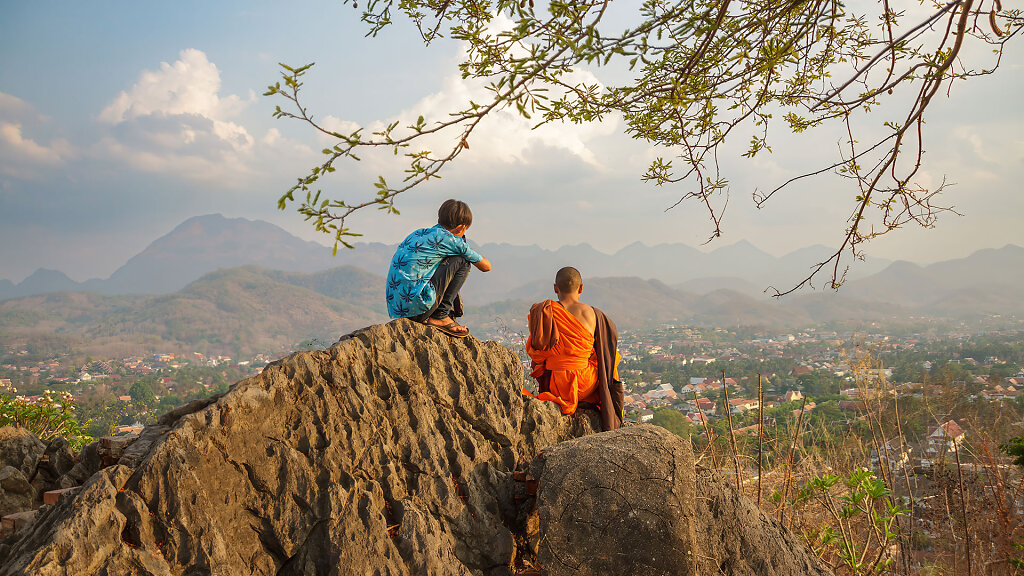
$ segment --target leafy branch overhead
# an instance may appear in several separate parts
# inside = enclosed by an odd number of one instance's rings
[[[709,212],[712,239],[719,236],[730,183],[719,164],[719,154],[738,129],[753,133],[743,156],[753,158],[769,148],[769,127],[780,122],[794,134],[833,124],[843,132],[834,161],[794,178],[769,191],[754,190],[753,201],[760,208],[782,189],[808,176],[833,172],[851,181],[850,214],[839,248],[787,293],[805,285],[824,270],[833,288],[843,283],[846,260],[861,257],[861,243],[911,223],[931,228],[945,207],[933,203],[944,184],[931,188],[917,184],[922,164],[925,113],[936,97],[954,81],[992,73],[998,66],[1006,43],[1024,28],[1021,10],[1004,8],[999,0],[972,0],[858,3],[856,10],[837,0],[646,0],[627,24],[608,16],[612,1],[530,1],[422,0],[369,0],[360,10],[370,36],[391,25],[396,13],[413,22],[425,44],[446,36],[466,46],[460,74],[487,86],[487,98],[453,111],[443,120],[419,118],[393,123],[367,136],[361,128],[345,135],[331,130],[315,119],[300,100],[302,81],[313,65],[282,68],[282,79],[264,93],[284,100],[274,116],[300,120],[337,141],[314,168],[280,198],[279,208],[296,201],[307,220],[345,246],[356,233],[346,226],[349,216],[368,206],[396,213],[395,197],[434,177],[469,147],[470,137],[484,118],[496,111],[510,109],[536,124],[597,122],[612,114],[622,116],[628,135],[670,152],[671,157],[655,159],[641,177],[650,184],[680,186],[679,202],[695,201]],[[336,161],[373,149],[384,149],[406,158],[406,169],[397,184],[382,176],[374,183],[374,195],[352,200],[322,198],[319,179],[335,170]],[[884,104],[898,107],[898,121],[880,120],[869,133],[859,134],[855,118]],[[616,84],[581,83],[572,72],[612,67],[629,79]],[[427,149],[440,138],[444,144],[440,153]]]

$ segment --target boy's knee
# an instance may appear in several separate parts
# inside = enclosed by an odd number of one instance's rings
[[[470,269],[470,263],[464,258],[460,256],[450,256],[445,259],[450,260],[448,265],[453,265],[457,269]]]

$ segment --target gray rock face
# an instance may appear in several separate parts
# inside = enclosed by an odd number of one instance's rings
[[[102,459],[99,453],[100,447],[100,442],[94,442],[85,446],[77,455],[77,462],[64,474],[58,478],[57,485],[58,488],[68,488],[81,485],[90,477],[102,468]]]
[[[0,469],[0,517],[15,513],[29,510],[33,508],[37,495],[36,490],[28,481],[24,474],[18,469],[12,466],[6,466]]]
[[[531,475],[538,479],[537,503],[540,535],[538,560],[550,576],[573,575],[644,574],[654,576],[695,574],[694,519],[695,484],[693,454],[690,445],[662,428],[646,425],[627,428],[561,443],[544,451],[531,465]]]
[[[26,430],[9,426],[0,428],[0,516],[21,512],[34,508],[38,493],[37,488],[28,482],[34,473],[38,462],[46,449],[46,444]]]
[[[56,485],[59,478],[71,470],[75,464],[74,452],[69,442],[63,438],[57,438],[49,442],[44,453],[45,458],[39,467],[39,474],[42,476],[49,486]]]
[[[825,576],[833,574],[799,538],[758,507],[755,502],[739,493],[715,471],[700,466],[696,467],[696,493],[700,495],[695,502],[695,515],[698,521],[696,544],[701,553],[699,560],[702,574],[728,574],[736,576],[785,575]]]
[[[46,444],[26,430],[9,426],[0,427],[0,468],[7,466],[12,466],[20,471],[25,477],[31,476],[39,459],[44,453],[46,449]]]
[[[531,464],[531,475],[538,479],[537,512],[539,523],[538,560],[548,576],[627,574],[658,576],[699,574],[758,575],[824,575],[830,573],[797,538],[733,489],[714,472],[695,465],[690,444],[661,428],[644,424],[567,441],[547,449]]]
[[[183,574],[395,574],[507,575],[517,541],[507,526],[515,523],[512,470],[525,467],[540,449],[599,429],[595,416],[563,417],[554,404],[529,400],[519,393],[523,370],[518,358],[498,344],[469,338],[457,340],[404,319],[351,334],[329,350],[295,354],[266,368],[261,375],[237,383],[223,396],[180,408],[145,430],[123,453],[118,464],[99,471],[73,496],[41,510],[34,524],[0,543],[0,575]]]

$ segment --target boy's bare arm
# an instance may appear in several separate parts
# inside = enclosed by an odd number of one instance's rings
[[[473,263],[476,268],[483,272],[487,272],[491,270],[491,264],[486,257],[482,257],[480,261]]]

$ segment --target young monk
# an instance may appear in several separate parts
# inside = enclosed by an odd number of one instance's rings
[[[614,324],[599,310],[579,301],[584,287],[578,269],[567,267],[557,271],[553,288],[557,298],[532,305],[528,319],[530,334],[527,344],[527,352],[533,361],[531,374],[539,383],[538,399],[558,403],[563,414],[574,414],[582,401],[596,406],[601,414],[603,430],[617,429],[622,426],[623,390],[616,371],[619,358],[617,351],[617,332]]]
[[[464,202],[450,199],[442,204],[438,212],[438,225],[414,231],[399,245],[392,260],[387,279],[386,297],[389,314],[392,318],[409,318],[437,328],[453,336],[467,336],[469,330],[454,319],[462,315],[459,293],[468,276],[470,263],[484,273],[491,269],[490,261],[470,248],[464,236],[472,223],[472,212]]]

